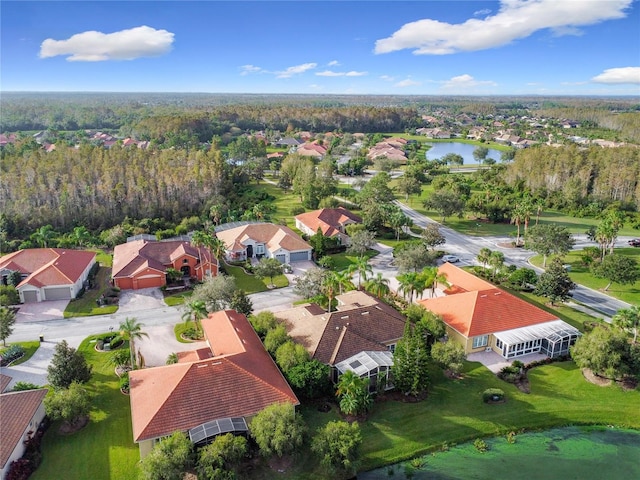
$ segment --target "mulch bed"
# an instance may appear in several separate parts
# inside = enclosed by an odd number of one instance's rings
[[[626,391],[635,390],[638,385],[638,380],[634,378],[630,377],[626,377],[622,379],[618,380],[614,380],[607,378],[599,376],[589,369],[586,368],[581,370],[586,380],[595,385],[602,386],[610,386],[614,382],[624,390]]]
[[[59,433],[63,435],[70,435],[79,431],[85,427],[89,422],[89,416],[83,416],[75,422],[71,424],[67,422],[63,422],[59,429]]]

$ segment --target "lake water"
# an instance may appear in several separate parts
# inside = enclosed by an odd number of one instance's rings
[[[407,467],[415,479],[457,480],[478,479],[498,479],[523,480],[540,479],[621,480],[640,479],[640,431],[597,427],[567,427],[538,432],[518,434],[515,443],[509,444],[503,436],[484,440],[490,446],[487,452],[479,453],[471,442],[456,446],[445,452],[440,452],[422,457],[423,466],[417,469],[407,466],[408,462],[357,474],[358,480],[405,479],[410,477]]]
[[[427,144],[433,146],[426,151],[426,158],[429,160],[433,160],[440,159],[449,153],[454,153],[462,156],[464,160],[464,164],[476,164],[478,163],[473,156],[473,152],[478,146],[469,144],[457,142],[441,142],[431,143],[427,142]],[[488,157],[494,159],[499,163],[501,159],[501,152],[495,149],[489,149]]]

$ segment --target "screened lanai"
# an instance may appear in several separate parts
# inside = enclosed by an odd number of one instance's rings
[[[505,358],[512,358],[533,353],[543,353],[552,358],[559,356],[568,354],[570,346],[574,344],[577,339],[581,334],[578,330],[560,319],[550,322],[494,333],[496,340],[496,347]]]
[[[226,433],[245,434],[249,431],[245,420],[242,416],[235,418],[226,418],[218,419],[196,426],[188,431],[191,442],[199,446],[208,444],[218,435]]]
[[[380,380],[383,389],[388,390],[393,388],[390,368],[393,364],[393,354],[389,351],[363,351],[338,363],[334,366],[340,376],[348,371],[352,371],[360,377],[369,379],[369,392],[375,392],[378,388],[378,383]]]

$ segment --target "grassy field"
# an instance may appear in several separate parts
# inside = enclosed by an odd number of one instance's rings
[[[275,207],[275,211],[271,216],[272,222],[277,224],[281,223],[295,229],[295,223],[294,216],[292,212],[293,208],[301,205],[299,196],[290,192],[286,192],[272,184],[264,181],[257,185],[252,185],[252,189],[259,191],[264,191],[275,197],[275,200],[270,204]]]
[[[333,254],[329,256],[333,260],[334,264],[333,270],[340,271],[346,269],[351,265],[355,263],[358,257],[357,255],[353,255],[342,252],[344,253]],[[364,254],[368,259],[372,258],[380,253],[375,250],[369,250]]]
[[[92,396],[92,407],[90,423],[83,429],[71,435],[58,434],[59,422],[54,422],[44,436],[42,447],[43,461],[37,471],[30,477],[32,480],[62,478],[68,479],[123,480],[138,478],[136,465],[139,459],[139,449],[133,442],[129,397],[120,392],[118,379],[112,366],[107,365],[107,353],[97,352],[91,342],[97,335],[84,339],[79,349],[93,366],[93,375],[86,387]]]
[[[596,277],[590,272],[589,268],[583,265],[580,256],[582,251],[570,251],[564,258],[565,264],[571,265],[571,271],[568,273],[574,282],[596,290],[603,291],[609,282],[608,280]],[[640,305],[640,281],[637,281],[634,285],[628,285],[612,284],[607,292],[603,292],[613,297],[631,304]],[[615,253],[621,255],[632,257],[640,264],[640,248],[627,247],[629,248],[616,248]],[[539,255],[530,259],[531,263],[537,266],[542,266],[543,257]]]
[[[266,291],[269,289],[267,285],[272,282],[270,278],[259,279],[253,275],[247,274],[241,267],[225,264],[225,269],[227,273],[235,278],[237,288],[245,291],[245,293],[249,294]],[[284,274],[273,277],[273,284],[278,288],[286,287],[289,284],[286,276]]]

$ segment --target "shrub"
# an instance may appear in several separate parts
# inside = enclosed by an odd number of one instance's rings
[[[291,209],[291,215],[295,216],[303,213],[306,211],[304,207],[302,206],[296,206]]]
[[[13,344],[8,347],[0,353],[0,366],[7,366],[15,360],[21,357],[24,353],[24,349],[21,345],[17,344]]]
[[[488,388],[483,393],[483,400],[485,403],[501,401],[504,400],[504,391],[500,389],[496,388]]]
[[[473,443],[474,446],[478,452],[483,453],[489,450],[489,446],[488,445],[483,439],[477,438]]]
[[[120,389],[124,392],[128,393],[129,391],[129,372],[126,372],[120,377],[119,382]]]
[[[110,341],[110,347],[112,350],[117,348],[121,346],[124,342],[123,338],[119,335],[115,335]]]

